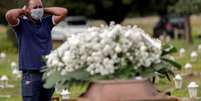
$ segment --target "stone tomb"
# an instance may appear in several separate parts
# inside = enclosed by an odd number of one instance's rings
[[[77,101],[179,101],[177,98],[166,95],[157,91],[153,84],[146,80],[132,80],[118,81],[114,80],[116,81],[99,81],[91,83],[88,88],[87,91],[78,98]]]

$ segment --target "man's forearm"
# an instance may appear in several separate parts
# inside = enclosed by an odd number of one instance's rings
[[[6,17],[11,17],[16,19],[17,18],[23,15],[25,15],[25,11],[22,9],[11,9],[13,10],[9,10],[6,14]]]
[[[13,10],[9,10],[6,14],[6,18],[8,22],[8,23],[13,25],[17,24],[17,20],[20,16],[25,15],[25,11],[22,9],[11,9]]]
[[[64,19],[67,14],[67,9],[58,7],[48,7],[50,8],[46,8],[44,9],[45,13],[46,14],[53,15],[54,24],[57,24]]]
[[[50,8],[46,8],[44,9],[45,13],[46,14],[58,16],[62,16],[67,13],[67,9],[58,7],[48,7]]]

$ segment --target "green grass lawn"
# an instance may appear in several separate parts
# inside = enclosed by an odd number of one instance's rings
[[[11,70],[10,63],[13,61],[17,62],[18,59],[16,58],[18,57],[17,53],[17,49],[13,47],[12,43],[11,42],[7,40],[6,35],[4,31],[0,30],[0,52],[5,52],[7,54],[7,58],[4,60],[0,60],[0,76],[3,75],[7,75],[9,79],[10,79],[9,84],[14,84],[15,86],[15,88],[1,89],[0,87],[0,95],[11,95],[11,98],[0,98],[0,101],[21,101],[20,94],[20,80],[14,80],[14,76],[12,75]]]
[[[177,53],[173,55],[179,63],[183,66],[181,71],[178,71],[178,74],[182,74],[185,73],[184,65],[189,62],[192,63],[193,67],[193,72],[196,73],[201,73],[201,57],[200,55],[198,61],[194,62],[190,62],[190,54],[192,51],[196,51],[197,49],[198,44],[201,44],[201,40],[199,39],[194,38],[194,42],[195,41],[193,45],[185,43],[185,41],[181,40],[176,40],[172,41],[172,44],[176,46],[178,49],[183,48],[185,48],[187,51],[187,53],[185,57],[181,58],[180,58],[178,53]],[[184,80],[184,84],[182,90],[178,90],[174,89],[173,90],[174,84],[173,80],[172,82],[167,82],[167,80],[161,80],[161,83],[157,84],[159,85],[159,88],[169,90],[167,89],[172,89],[171,92],[172,90],[172,95],[182,97],[188,97],[188,92],[187,88],[188,84],[192,81],[194,81],[200,85],[201,85],[201,76],[196,76],[198,77],[192,77],[194,78],[187,77],[183,78]],[[198,96],[201,96],[201,92],[199,89],[198,94]],[[198,54],[201,55],[201,53]]]
[[[12,75],[11,70],[10,63],[13,61],[17,62],[18,61],[17,57],[18,59],[17,49],[13,47],[12,43],[8,40],[6,38],[5,29],[3,32],[1,28],[0,29],[0,52],[4,52],[7,54],[7,58],[4,60],[0,60],[0,76],[3,75],[7,75],[11,81],[8,83],[16,85],[15,86],[15,88],[3,89],[0,88],[0,96],[3,95],[11,95],[11,98],[0,98],[0,101],[21,101],[20,92],[20,80],[14,80],[14,76]],[[178,53],[173,55],[179,63],[180,63],[184,66],[186,63],[190,61],[189,56],[190,56],[190,52],[194,50],[197,50],[197,45],[200,44],[201,44],[201,39],[199,39],[195,37],[197,33],[201,32],[201,30],[199,30],[199,28],[201,25],[201,17],[192,17],[193,30],[194,40],[194,44],[188,44],[183,40],[173,40],[170,42],[178,48],[178,49],[183,48],[187,49],[187,53],[185,57],[181,58],[178,57]],[[156,87],[161,90],[163,91],[167,91],[170,90],[173,96],[186,97],[188,96],[187,85],[188,85],[190,81],[196,81],[201,87],[201,77],[196,77],[198,78],[184,78],[184,85],[182,90],[175,90],[174,87],[174,83],[173,81],[169,82],[165,79],[160,80],[160,82],[156,84]],[[123,24],[125,25],[128,24],[134,24],[138,25],[144,29],[145,29],[146,32],[151,33],[152,33],[152,29],[154,25],[158,18],[154,17],[148,17],[150,18],[145,18],[129,19],[125,20]],[[76,85],[71,88],[70,89],[73,98],[75,98],[82,90],[83,92],[84,87],[76,86]],[[198,55],[200,55],[198,61],[197,61],[191,64],[193,64],[193,71],[196,72],[201,72],[201,53]],[[179,70],[178,73],[182,73],[184,72],[183,68],[180,72]],[[199,91],[198,95],[201,96],[201,91]]]

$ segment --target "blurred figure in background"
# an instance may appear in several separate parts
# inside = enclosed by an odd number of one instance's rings
[[[168,14],[160,16],[160,19],[159,20],[154,27],[153,32],[154,30],[154,37],[159,38],[161,36],[168,36],[173,39],[174,38],[179,38],[184,37],[184,17],[177,15],[171,14],[167,15]]]

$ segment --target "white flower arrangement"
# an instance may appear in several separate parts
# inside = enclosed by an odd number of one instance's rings
[[[64,76],[74,72],[81,69],[86,72],[91,76],[95,75],[104,76],[113,75],[118,70],[123,69],[127,69],[138,70],[143,67],[144,68],[151,68],[153,64],[158,64],[162,63],[161,59],[162,51],[162,44],[160,40],[154,39],[152,38],[141,29],[136,26],[130,27],[131,26],[111,25],[110,26],[94,27],[89,28],[87,31],[75,35],[71,35],[63,45],[46,56],[47,61],[45,62],[47,63],[46,78],[52,75],[56,72],[58,72],[60,76]]]
[[[132,64],[136,64],[134,66],[129,68],[138,68],[142,66],[149,67],[152,63],[156,63],[160,62],[160,58],[162,46],[160,41],[153,39],[146,34],[143,30],[135,26],[131,28],[130,27],[126,27],[119,25],[114,26],[100,28],[96,27],[89,28],[88,31],[74,35],[68,38],[66,42],[60,47],[47,56],[47,64],[49,68],[56,68],[61,71],[61,74],[65,74],[76,70],[81,68],[84,65],[88,65],[84,68],[92,75],[96,74],[98,73],[102,75],[106,75],[114,73],[115,70],[121,67],[123,61],[124,64],[125,59],[129,59]],[[62,57],[60,61],[58,57]]]

